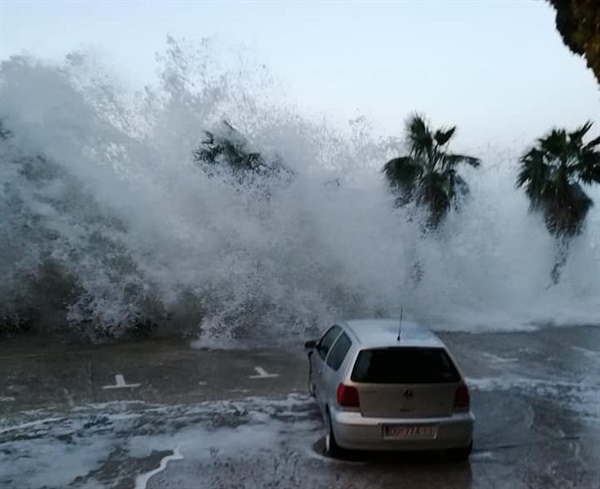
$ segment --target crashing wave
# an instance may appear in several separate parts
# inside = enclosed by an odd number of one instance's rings
[[[258,68],[217,62],[210,42],[191,48],[169,38],[166,51],[160,58],[158,82],[130,92],[86,54],[73,53],[60,65],[20,56],[2,62],[0,186],[0,316],[5,330],[23,328],[53,332],[78,331],[94,337],[112,337],[152,330],[239,338],[268,337],[280,342],[341,316],[396,316],[401,308],[438,329],[518,329],[533,324],[600,323],[600,217],[597,205],[589,216],[586,231],[574,243],[560,283],[548,288],[554,252],[552,239],[537,216],[529,214],[526,198],[514,188],[517,153],[482,153],[482,169],[466,171],[472,196],[459,213],[452,213],[435,236],[424,236],[413,212],[395,208],[380,171],[386,161],[403,150],[397,140],[374,137],[363,119],[342,129],[301,117]],[[207,171],[196,156],[206,135],[222,135],[224,119],[243,136],[243,147],[284,171],[271,171],[251,179],[233,178],[231,172]],[[411,275],[416,261],[423,269],[422,279],[416,283]]]

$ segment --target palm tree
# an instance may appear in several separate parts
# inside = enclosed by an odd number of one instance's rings
[[[247,151],[247,142],[243,136],[232,126],[227,121],[223,121],[224,130],[219,135],[205,130],[206,139],[201,142],[201,146],[198,150],[194,152],[194,160],[201,165],[211,176],[217,167],[224,165],[228,166],[235,176],[242,179],[244,174],[248,173],[259,174],[264,172],[266,168],[266,163],[259,153]]]
[[[520,159],[521,168],[517,177],[516,187],[523,187],[530,201],[530,210],[542,212],[548,232],[556,238],[558,247],[556,262],[551,274],[553,282],[557,283],[560,277],[560,271],[566,262],[567,253],[570,239],[581,233],[587,215],[593,203],[580,184],[600,183],[600,152],[596,149],[600,144],[600,136],[585,144],[582,141],[593,125],[588,122],[569,134],[565,129],[553,129],[545,136],[537,140],[537,144],[529,149]]]
[[[458,208],[462,199],[469,191],[467,183],[457,172],[457,168],[461,163],[477,168],[480,164],[480,159],[470,156],[450,153],[448,149],[450,141],[456,132],[456,126],[446,129],[432,130],[421,115],[413,114],[407,122],[406,126],[409,154],[390,160],[384,165],[383,170],[390,186],[397,194],[396,205],[400,207],[412,201],[428,210],[429,216],[426,228],[437,228],[452,208]]]
[[[210,176],[214,176],[215,172],[225,168],[229,170],[237,183],[258,182],[261,177],[285,177],[289,180],[293,174],[283,163],[280,157],[276,156],[273,161],[267,161],[259,152],[253,152],[248,149],[248,141],[239,131],[226,121],[223,121],[223,129],[217,134],[205,130],[205,138],[201,143],[200,148],[193,153],[194,161]]]

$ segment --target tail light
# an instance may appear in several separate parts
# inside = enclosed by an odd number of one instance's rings
[[[466,384],[462,384],[455,390],[454,407],[455,410],[468,410],[470,407],[470,393],[468,388]]]
[[[345,407],[352,407],[359,408],[359,397],[357,389],[353,387],[344,385],[340,383],[337,389],[337,401],[340,406]]]

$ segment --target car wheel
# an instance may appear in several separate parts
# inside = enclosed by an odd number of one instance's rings
[[[473,442],[471,441],[469,445],[465,447],[458,448],[451,451],[451,457],[453,460],[462,461],[467,460],[470,455],[472,452],[473,446]]]
[[[326,426],[327,432],[325,438],[325,450],[326,454],[332,458],[340,458],[344,455],[344,450],[338,445],[333,431],[332,424],[330,417],[327,411],[326,418]]]

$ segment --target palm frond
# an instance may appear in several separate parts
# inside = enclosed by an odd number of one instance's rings
[[[453,178],[454,187],[453,192],[455,196],[465,197],[469,195],[470,191],[469,187],[466,181],[457,173]]]
[[[568,135],[571,140],[581,143],[584,137],[591,128],[593,124],[591,123],[593,122],[589,121],[584,124]]]
[[[516,187],[524,187],[526,194],[529,198],[533,207],[537,206],[542,198],[549,183],[550,170],[545,161],[543,152],[536,148],[532,148],[520,158],[521,167],[517,176]]]
[[[586,184],[596,183],[600,183],[600,152],[589,149],[585,149],[580,153],[578,163],[573,167],[575,172],[577,173],[581,181]]]
[[[448,181],[450,184],[448,188],[448,194],[453,207],[455,210],[459,210],[461,206],[470,193],[469,187],[466,181],[457,173],[453,172],[451,176],[448,177]]]
[[[420,157],[425,154],[430,154],[433,149],[433,137],[423,117],[418,114],[413,114],[407,122],[406,129],[410,152],[412,156]]]
[[[584,147],[584,149],[592,149],[597,146],[600,145],[600,136],[598,136],[587,143]]]
[[[479,167],[481,163],[480,159],[472,156],[457,154],[444,154],[443,159],[444,165],[450,167],[454,167],[462,163],[466,164],[475,168]]]
[[[538,140],[538,146],[543,153],[545,153],[548,159],[556,159],[560,160],[561,158],[566,152],[568,144],[567,135],[566,131],[563,129],[553,129],[547,136]]]
[[[406,156],[392,159],[385,164],[383,168],[383,171],[391,187],[406,192],[413,192],[418,177],[422,174],[422,167],[412,157]]]
[[[456,131],[456,126],[454,126],[449,129],[444,131],[440,129],[435,132],[434,137],[434,138],[436,142],[439,146],[442,146],[448,143],[455,133]]]

